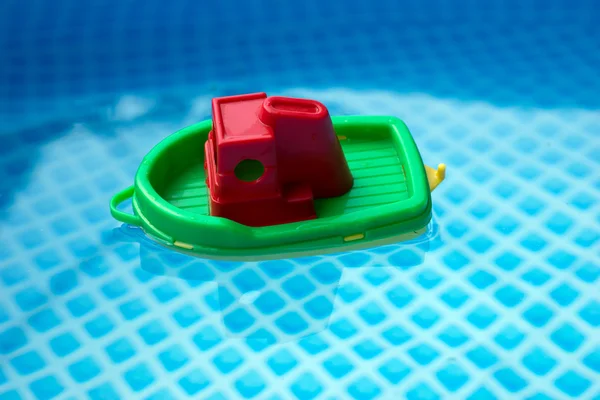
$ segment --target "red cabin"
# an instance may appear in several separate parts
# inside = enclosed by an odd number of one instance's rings
[[[327,107],[317,101],[284,97],[267,97],[265,93],[216,98],[212,100],[213,128],[205,145],[205,165],[207,172],[207,184],[210,195],[210,215],[227,218],[248,226],[266,226],[312,219],[316,218],[314,199],[340,196],[348,192],[353,184],[353,179],[334,129]]]

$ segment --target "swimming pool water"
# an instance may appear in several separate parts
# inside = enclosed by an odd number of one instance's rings
[[[594,25],[600,13],[593,1],[504,2],[412,1],[279,3],[271,0],[223,1],[208,5],[190,1],[78,2],[71,0],[30,2],[4,1],[0,7],[0,355],[0,400],[29,399],[412,399],[600,399],[600,35]],[[107,212],[110,195],[131,184],[140,159],[158,141],[178,129],[210,116],[210,97],[264,90],[268,93],[313,98],[326,103],[332,114],[395,115],[405,120],[428,164],[447,163],[447,178],[434,193],[434,220],[427,235],[415,241],[347,254],[258,263],[212,262],[169,252],[147,241],[137,230],[118,225]]]

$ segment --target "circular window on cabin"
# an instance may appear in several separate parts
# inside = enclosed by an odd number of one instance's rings
[[[247,159],[240,162],[236,167],[234,171],[236,177],[240,180],[246,182],[254,182],[258,180],[264,173],[264,166],[260,161],[252,159]]]

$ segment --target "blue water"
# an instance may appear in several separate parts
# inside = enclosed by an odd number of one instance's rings
[[[600,29],[600,5],[594,1],[379,1],[375,4],[357,0],[284,2],[272,0],[147,1],[3,0],[0,13],[0,399],[271,399],[600,399]],[[447,180],[434,192],[434,219],[426,236],[411,242],[340,255],[258,263],[211,262],[169,252],[147,241],[140,232],[115,222],[108,213],[108,200],[115,192],[131,184],[140,159],[158,141],[178,129],[209,117],[211,97],[256,91],[312,98],[326,103],[332,114],[395,115],[406,121],[428,165],[448,164]]]

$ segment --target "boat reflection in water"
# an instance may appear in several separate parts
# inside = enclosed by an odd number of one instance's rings
[[[347,294],[352,292],[353,274],[365,274],[367,269],[390,268],[400,273],[405,273],[424,263],[426,253],[439,241],[436,224],[430,224],[425,234],[411,241],[359,251],[323,256],[313,256],[285,260],[234,262],[203,259],[167,248],[149,239],[141,229],[125,225],[113,231],[116,241],[139,244],[139,268],[153,279],[165,279],[184,289],[180,290],[188,303],[194,304],[204,319],[213,319],[211,326],[219,326],[221,336],[239,337],[251,340],[258,346],[287,341],[326,330],[334,311],[336,302],[348,302]],[[336,297],[340,288],[345,295]]]

